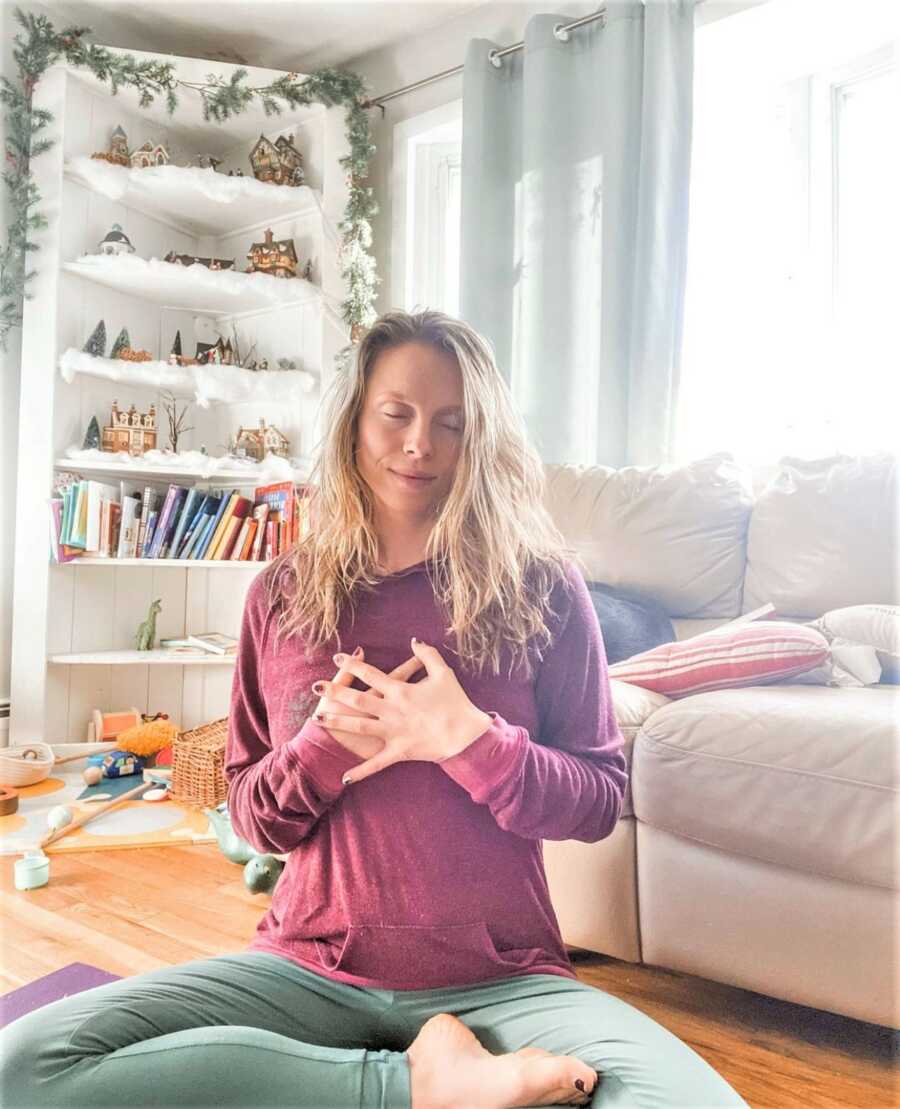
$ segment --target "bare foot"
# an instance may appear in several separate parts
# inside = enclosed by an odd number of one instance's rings
[[[516,1052],[495,1056],[486,1050],[467,1026],[450,1014],[442,1013],[428,1019],[408,1050],[413,1109],[511,1109],[515,1107],[564,1104],[587,1105],[597,1081],[597,1072],[574,1057],[554,1054],[539,1048],[526,1048]],[[575,1086],[576,1079],[583,1083],[583,1092]]]

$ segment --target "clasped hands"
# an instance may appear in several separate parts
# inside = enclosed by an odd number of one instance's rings
[[[366,760],[343,777],[344,784],[355,783],[395,763],[406,760],[440,762],[461,752],[488,729],[492,721],[490,715],[473,705],[437,649],[412,638],[413,657],[388,674],[363,661],[361,648],[353,655],[336,654],[333,659],[340,669],[334,680],[317,682],[311,687],[321,697],[313,718],[330,732],[338,742]],[[348,688],[356,676],[371,688],[363,692]],[[413,684],[407,680],[424,666],[426,678]]]

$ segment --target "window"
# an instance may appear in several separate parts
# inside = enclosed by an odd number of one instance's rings
[[[408,310],[427,307],[457,315],[459,297],[461,101],[454,102],[400,123],[394,129],[393,229],[391,266],[393,303]]]
[[[694,111],[688,265],[676,450],[680,462],[722,449],[752,463],[772,462],[785,453],[804,457],[895,448],[900,395],[900,364],[896,317],[898,156],[897,135],[898,72],[888,4],[859,3],[850,8],[829,0],[812,5],[791,0],[771,0],[768,4],[696,28]]]

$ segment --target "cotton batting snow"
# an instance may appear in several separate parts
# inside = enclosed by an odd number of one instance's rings
[[[59,365],[61,376],[70,384],[79,373],[134,386],[143,386],[170,391],[175,395],[192,396],[199,407],[208,408],[213,404],[282,402],[316,390],[318,382],[314,374],[304,370],[269,370],[253,371],[240,367],[217,364],[177,366],[161,361],[132,362],[119,359],[101,358],[70,347],[62,355]]]

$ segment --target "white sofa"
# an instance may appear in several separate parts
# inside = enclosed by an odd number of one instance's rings
[[[624,814],[612,836],[598,844],[544,841],[544,854],[551,894],[567,945],[693,974],[879,1024],[897,1026],[897,751],[900,687],[884,684],[859,688],[782,684],[709,692],[674,700],[614,681],[613,692],[632,767]],[[582,558],[587,579],[647,593],[666,606],[679,640],[772,601],[779,618],[812,620],[837,607],[867,603],[898,604],[896,551],[897,463],[888,456],[784,462],[761,478],[741,470],[728,455],[716,455],[680,468],[547,467],[547,505],[564,535]]]

